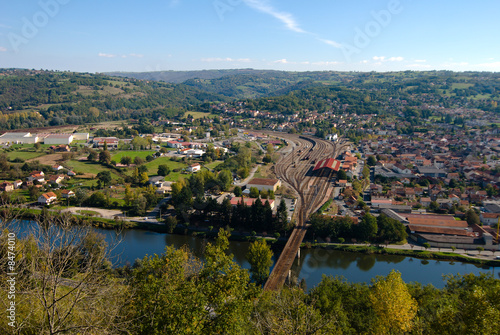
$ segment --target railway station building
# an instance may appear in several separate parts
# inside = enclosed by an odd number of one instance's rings
[[[247,190],[253,187],[257,188],[259,191],[266,190],[268,191],[271,190],[274,192],[281,186],[281,181],[277,179],[256,178],[253,178],[246,186]]]
[[[327,159],[321,160],[317,162],[313,170],[313,172],[316,171],[326,168],[333,170],[336,172],[338,172],[341,166],[341,162],[340,161],[333,158],[329,158]]]

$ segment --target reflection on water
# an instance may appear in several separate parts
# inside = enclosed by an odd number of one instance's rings
[[[320,282],[323,274],[333,276],[341,276],[352,282],[362,282],[369,283],[377,276],[386,276],[393,269],[401,272],[404,282],[418,282],[424,285],[431,284],[439,288],[444,287],[443,276],[451,274],[462,274],[471,273],[478,274],[486,272],[493,273],[495,277],[500,277],[500,268],[481,267],[476,265],[459,262],[452,262],[432,260],[420,260],[409,257],[397,255],[363,254],[320,249],[301,249],[301,258],[295,260],[292,269],[292,278],[299,281],[305,278],[308,288],[315,286]]]
[[[393,269],[400,271],[405,282],[419,282],[425,285],[432,284],[440,289],[444,286],[443,275],[490,272],[500,279],[500,268],[485,268],[467,263],[415,259],[407,256],[363,254],[321,249],[301,249],[301,259],[296,258],[292,268],[292,278],[306,279],[307,287],[311,288],[319,283],[323,274],[334,276],[342,276],[351,282],[363,282],[370,283],[372,278],[379,276],[385,276]],[[160,254],[164,252],[166,246],[170,245],[179,248],[185,245],[197,256],[201,256],[207,243],[206,239],[189,236],[164,234],[139,230],[125,230],[118,235],[115,231],[96,229],[105,236],[108,243],[113,246],[118,238],[121,242],[110,252],[114,256],[112,262],[117,266],[122,266],[126,264],[133,264],[136,259],[140,259],[147,255]],[[249,242],[242,242],[230,241],[228,251],[234,255],[234,260],[244,268],[249,269],[249,264],[246,260],[246,255],[249,246]],[[21,222],[19,236],[21,237],[27,229],[29,222]],[[275,260],[280,256],[275,254]]]

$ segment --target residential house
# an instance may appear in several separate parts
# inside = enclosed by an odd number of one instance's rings
[[[61,193],[62,198],[63,198],[67,199],[75,196],[75,193],[71,190],[62,190]]]
[[[39,204],[46,205],[50,205],[57,200],[57,196],[56,195],[54,192],[48,192],[39,196],[38,201]]]
[[[23,182],[21,181],[23,180],[17,180],[12,184],[14,184],[14,188],[17,189],[21,187]]]
[[[196,164],[193,164],[187,168],[187,171],[192,173],[200,171],[201,167],[202,166],[198,163],[194,163]]]
[[[493,226],[494,225],[498,223],[500,215],[500,213],[481,213],[480,216],[480,221],[485,225]]]
[[[14,184],[9,182],[4,182],[0,183],[0,191],[7,192],[13,191],[14,189]]]
[[[30,176],[27,177],[27,180],[32,182],[37,181],[40,183],[45,183],[45,178],[43,172],[39,173],[30,173]]]
[[[66,178],[62,175],[52,175],[48,177],[48,182],[52,184],[59,184]]]

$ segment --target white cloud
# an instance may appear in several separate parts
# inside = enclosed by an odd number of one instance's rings
[[[103,53],[99,53],[98,56],[101,57],[110,58],[114,58],[118,57],[123,58],[131,57],[140,58],[145,57],[141,54],[131,53],[127,55],[128,54],[113,54]]]
[[[414,60],[414,62],[419,63],[423,63],[427,61],[422,59],[416,59],[418,60]]]
[[[343,48],[342,44],[335,41],[318,37],[317,34],[309,32],[301,28],[299,24],[295,18],[291,13],[279,11],[269,4],[269,0],[242,0],[248,6],[263,13],[267,14],[282,22],[287,29],[292,31],[298,33],[308,34],[313,36],[319,41],[328,45],[332,46],[336,48]]]
[[[281,60],[277,60],[272,63],[288,64],[295,64],[295,62],[291,62],[286,59],[279,59]]]
[[[6,52],[7,50],[5,47],[1,46],[0,47],[0,52]]]
[[[496,61],[498,62],[493,62],[477,64],[476,66],[482,69],[490,71],[500,71],[500,62]]]
[[[405,58],[398,56],[400,57],[391,57],[387,60],[390,61],[403,61],[404,59]]]
[[[431,65],[427,64],[422,64],[422,62],[418,63],[410,64],[409,63],[408,68],[417,69],[430,69],[431,67]]]
[[[342,44],[339,43],[332,40],[324,39],[320,38],[316,38],[320,41],[324,43],[334,47],[337,48],[342,48]]]
[[[243,0],[246,5],[266,14],[270,15],[282,22],[286,28],[292,31],[300,33],[305,33],[305,31],[301,28],[299,26],[292,14],[285,12],[281,12],[277,10],[268,3],[268,1],[262,0]]]
[[[403,61],[404,59],[405,58],[398,56],[400,57],[390,57],[388,58],[384,56],[374,56],[372,59],[379,62],[384,62],[389,61],[393,62],[398,61]]]
[[[335,65],[340,64],[340,62],[334,61],[320,61],[318,62],[314,62],[311,64],[316,65],[324,66]]]
[[[100,53],[98,55],[99,57],[114,58],[118,56],[114,54]]]

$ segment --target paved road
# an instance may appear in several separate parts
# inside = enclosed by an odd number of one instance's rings
[[[244,186],[252,179],[257,170],[259,166],[258,164],[257,166],[253,168],[248,177],[242,181],[238,183],[234,183],[235,186],[240,186],[238,187]]]
[[[439,248],[431,247],[426,251],[439,252],[447,252],[461,255],[474,258],[486,260],[497,260],[496,256],[500,256],[500,251],[493,252],[490,250],[479,251],[477,250],[466,250],[457,248],[454,252],[452,248]],[[411,250],[427,250],[422,246],[408,243],[403,245],[395,245],[390,244],[386,247],[390,249]],[[366,245],[364,244],[351,244],[354,245]]]

